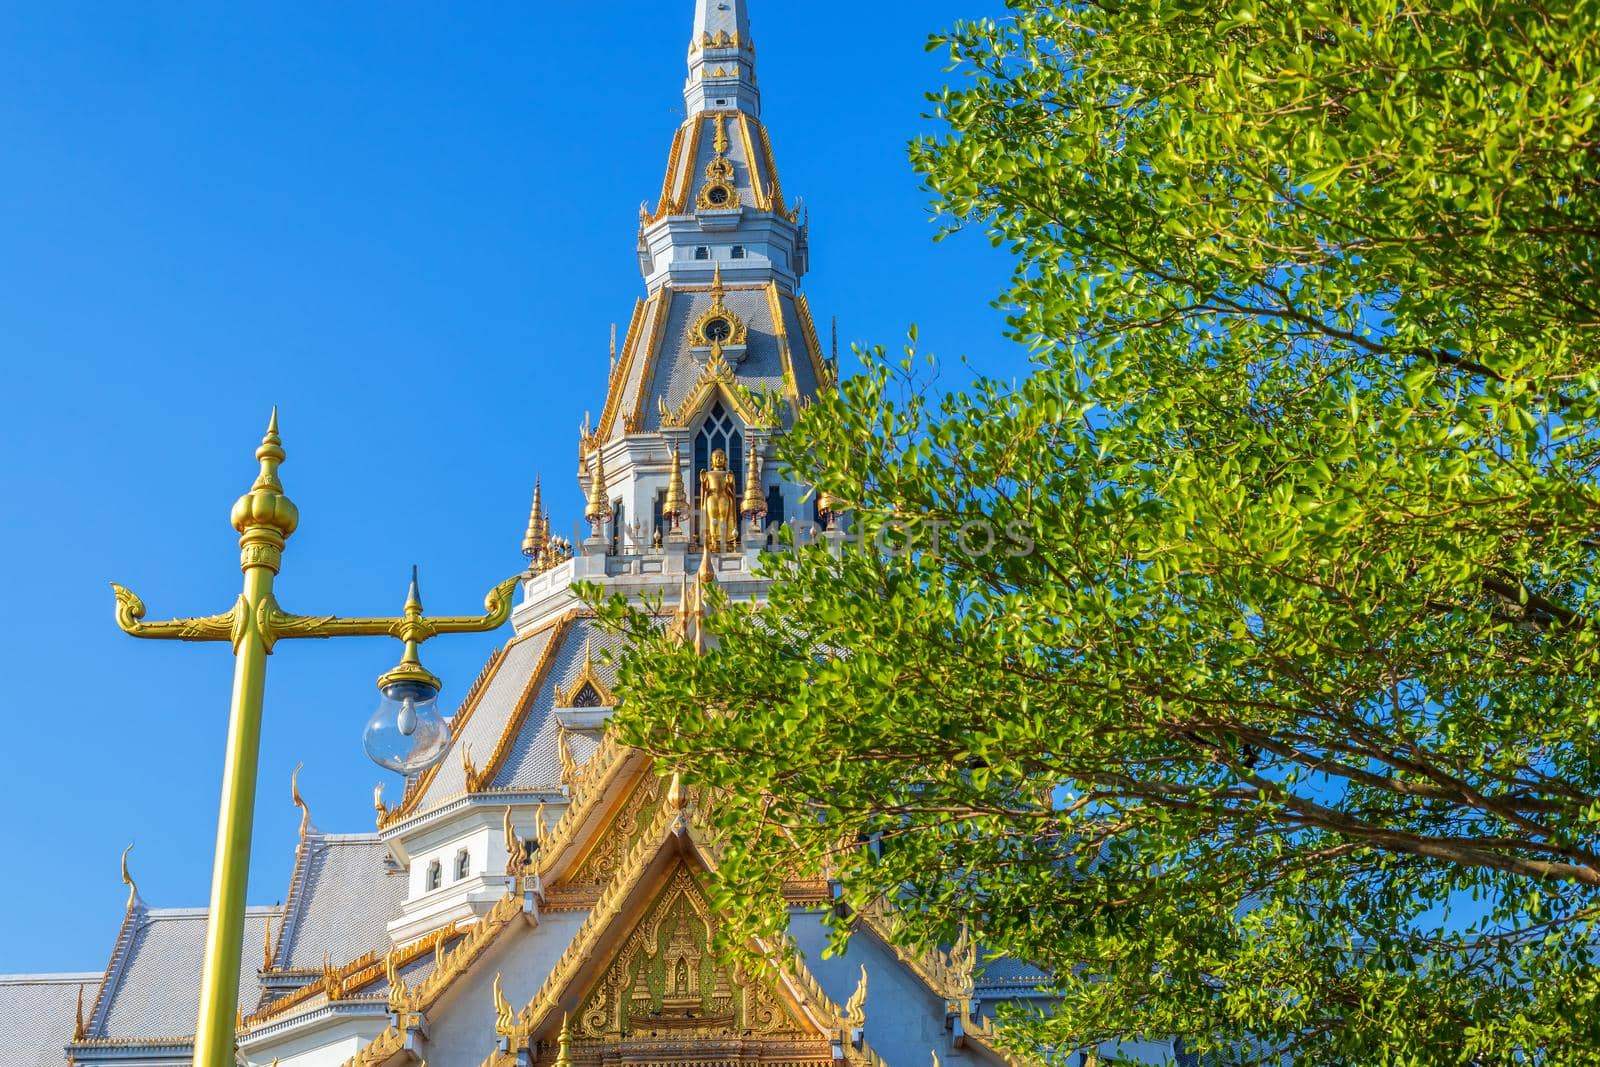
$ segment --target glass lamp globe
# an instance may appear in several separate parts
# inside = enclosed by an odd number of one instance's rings
[[[406,776],[414,775],[431,767],[444,757],[450,742],[449,726],[439,712],[437,701],[439,686],[421,677],[393,677],[400,672],[392,672],[380,680],[381,701],[365,727],[363,743],[368,756],[379,765]]]

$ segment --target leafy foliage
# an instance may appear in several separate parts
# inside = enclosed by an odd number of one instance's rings
[[[783,911],[768,907],[785,872],[832,870],[853,902],[896,894],[913,940],[946,943],[968,922],[986,947],[1050,967],[1060,1001],[1048,1017],[1010,1019],[1013,1040],[1063,1051],[1139,1035],[1183,1034],[1222,1063],[1288,1055],[1304,1064],[1593,1063],[1600,1057],[1600,985],[1593,925],[1600,912],[1600,591],[1595,584],[1599,491],[1600,3],[1440,2],[1012,2],[1012,19],[961,24],[939,39],[964,81],[934,98],[947,132],[915,143],[911,155],[950,227],[981,226],[1017,255],[1010,326],[1035,355],[1030,376],[936,398],[915,363],[869,353],[864,372],[805,410],[781,449],[797,476],[849,504],[857,542],[801,546],[767,564],[776,582],[764,609],[725,608],[710,620],[720,642],[702,657],[616,604],[606,611],[638,644],[621,675],[625,736],[728,796],[714,814],[726,839],[724,890],[752,933],[777,934]]]

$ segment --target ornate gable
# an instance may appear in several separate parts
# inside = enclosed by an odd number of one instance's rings
[[[674,1037],[823,1038],[816,1026],[800,1016],[791,1003],[770,984],[717,960],[710,946],[721,921],[689,866],[679,861],[571,1017],[571,1032],[578,1040],[603,1044]],[[818,1048],[819,1058],[826,1055],[826,1048]]]

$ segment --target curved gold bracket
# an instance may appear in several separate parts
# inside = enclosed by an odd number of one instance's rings
[[[485,613],[480,616],[422,616],[420,607],[399,617],[371,617],[299,616],[284,612],[270,594],[252,610],[242,595],[231,612],[223,615],[149,623],[144,621],[146,606],[133,592],[113,582],[117,624],[124,632],[138,638],[196,641],[230,641],[236,649],[246,634],[257,633],[269,654],[279,639],[322,639],[344,636],[390,636],[409,643],[420,643],[440,634],[476,633],[497,630],[509,617],[518,577],[511,577],[495,586],[484,599]]]

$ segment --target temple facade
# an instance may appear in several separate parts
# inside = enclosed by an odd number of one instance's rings
[[[657,203],[641,210],[636,251],[644,285],[613,363],[602,413],[579,434],[577,472],[588,501],[580,538],[558,538],[538,490],[523,547],[528,562],[509,640],[493,654],[452,720],[452,751],[391,801],[376,794],[374,831],[325,833],[300,797],[300,836],[284,904],[250,910],[241,973],[239,1061],[252,1067],[713,1064],[776,1067],[991,1065],[1002,1062],[989,1021],[996,1003],[1033,997],[1044,976],[1020,961],[988,958],[970,941],[916,952],[894,946],[892,909],[860,915],[847,957],[822,959],[832,892],[826,880],[788,886],[789,930],[801,954],[769,970],[770,946],[748,945],[748,964],[725,965],[709,948],[721,921],[706,888],[718,861],[702,833],[697,791],[660,777],[644,757],[608,736],[616,638],[598,627],[572,591],[583,580],[636,599],[658,595],[687,640],[693,640],[709,583],[736,601],[762,597],[754,568],[774,523],[816,520],[816,504],[769,461],[792,410],[836,379],[801,287],[810,260],[805,213],[785,192],[762,115],[756,51],[745,0],[697,0],[689,46],[685,120],[673,136]],[[150,906],[124,865],[127,909],[104,973],[0,977],[0,1059],[12,1065],[177,1065],[190,1063],[206,910]]]

